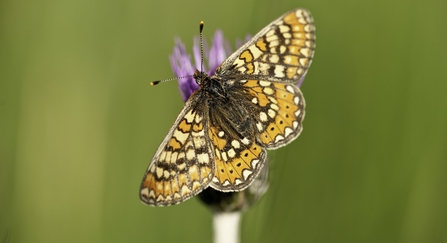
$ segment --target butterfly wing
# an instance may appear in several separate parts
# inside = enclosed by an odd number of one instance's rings
[[[244,129],[239,129],[239,133],[230,132],[227,126],[223,126],[224,122],[214,122],[210,128],[209,134],[215,154],[216,170],[211,187],[221,191],[237,191],[242,190],[249,186],[259,173],[266,162],[266,149],[276,149],[293,141],[301,133],[304,114],[305,102],[300,90],[293,84],[305,75],[313,57],[315,42],[313,19],[308,11],[303,9],[296,9],[285,14],[268,25],[221,64],[215,74],[227,83],[227,91],[234,100],[227,103],[226,112],[220,112],[222,117],[224,113],[231,116],[231,105],[240,104],[244,114],[251,118],[245,128],[247,136],[242,135]],[[240,124],[244,122],[236,122],[233,124]],[[245,100],[243,103],[237,100]]]
[[[267,81],[261,80],[242,80],[244,90],[251,95],[250,105],[257,107],[251,110],[256,110],[253,120],[256,122],[257,138],[259,144],[268,149],[275,149],[286,145],[298,137],[302,130],[302,123],[305,113],[305,101],[300,89],[293,84]]]
[[[203,103],[195,92],[188,100],[173,125],[168,134],[159,147],[152,160],[145,174],[140,187],[140,198],[143,203],[154,206],[166,206],[176,204],[186,200],[200,192],[208,186],[215,172],[214,157],[208,137],[208,131],[206,130],[208,119],[206,119],[207,114],[207,110],[202,107]]]
[[[258,175],[266,161],[266,150],[257,144],[255,139],[244,137],[221,127],[211,126],[208,133],[215,155],[215,160],[216,172],[210,186],[217,190],[225,192],[242,190],[249,186]]]
[[[251,40],[241,47],[225,61],[219,67],[216,71],[216,75],[222,77],[233,77],[250,79],[250,78],[263,80],[295,83],[305,75],[311,63],[314,54],[315,42],[315,29],[310,12],[304,9],[297,9],[288,12],[271,23],[254,36]]]

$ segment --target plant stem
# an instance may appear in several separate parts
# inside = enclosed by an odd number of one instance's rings
[[[239,233],[241,214],[240,210],[235,212],[214,213],[213,217],[214,235],[214,243],[239,243]]]

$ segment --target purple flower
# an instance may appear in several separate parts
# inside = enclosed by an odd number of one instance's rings
[[[184,101],[188,99],[194,91],[200,88],[192,76],[192,75],[196,69],[206,72],[210,75],[213,75],[218,66],[232,53],[231,47],[228,41],[224,37],[222,30],[216,30],[211,47],[210,49],[205,39],[203,43],[204,51],[204,61],[203,71],[201,66],[200,40],[197,36],[194,39],[193,53],[194,63],[189,54],[187,54],[185,46],[178,37],[175,40],[175,44],[173,52],[169,57],[173,71],[178,80],[180,93]],[[236,47],[239,47],[244,43],[241,41],[237,41]],[[248,41],[251,37],[247,35],[244,42]]]

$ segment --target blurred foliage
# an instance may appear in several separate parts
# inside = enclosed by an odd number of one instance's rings
[[[183,105],[174,81],[154,87],[148,86],[151,80],[172,77],[168,58],[177,35],[190,47],[200,20],[205,20],[204,35],[209,38],[217,28],[222,28],[229,40],[255,33],[285,11],[303,6],[313,13],[317,30],[317,45],[315,58],[302,88],[308,105],[303,134],[292,145],[269,153],[271,164],[271,187],[262,201],[243,216],[241,242],[447,242],[447,83],[447,14],[447,2],[442,0],[314,1],[190,1],[186,2],[119,0],[41,0],[2,0],[0,8],[0,242],[211,242],[211,214],[196,198],[169,208],[144,207],[138,200],[139,183],[151,158]]]

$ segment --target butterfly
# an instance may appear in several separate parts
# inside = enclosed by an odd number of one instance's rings
[[[215,74],[211,76],[206,73],[196,70],[192,76],[200,87],[188,99],[167,135],[158,148],[143,178],[140,188],[140,198],[143,203],[154,206],[167,206],[180,203],[196,195],[209,186],[216,190],[224,192],[240,191],[245,189],[252,183],[266,163],[267,157],[266,149],[276,149],[290,143],[298,137],[302,130],[302,123],[305,113],[305,101],[301,91],[295,84],[305,76],[313,58],[315,46],[315,28],[310,12],[304,9],[296,9],[286,13],[265,27],[249,41],[232,54],[216,69]]]

